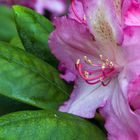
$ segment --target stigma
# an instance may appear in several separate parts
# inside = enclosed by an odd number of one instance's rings
[[[76,63],[76,68],[78,72],[82,79],[84,79],[87,83],[92,85],[93,84],[101,83],[103,86],[107,86],[110,82],[113,77],[117,72],[115,68],[114,63],[110,60],[108,58],[104,59],[102,54],[99,55],[100,59],[100,63],[93,63],[92,60],[91,60],[86,56],[84,56],[83,61],[84,59],[84,63],[88,66],[88,70],[84,70],[86,69],[82,66],[85,66],[81,61],[79,58]]]

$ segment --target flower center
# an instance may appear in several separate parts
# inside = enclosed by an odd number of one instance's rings
[[[100,83],[104,86],[107,86],[110,82],[113,76],[115,76],[116,72],[117,74],[118,72],[115,67],[113,62],[108,59],[103,59],[103,55],[100,55],[100,57],[101,63],[97,64],[92,62],[87,56],[84,56],[84,62],[92,68],[93,69],[87,70],[86,71],[83,67],[83,64],[82,64],[80,59],[77,60],[76,64],[76,68],[82,78],[89,84],[95,84]]]

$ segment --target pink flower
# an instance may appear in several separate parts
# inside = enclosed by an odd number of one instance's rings
[[[59,15],[57,14],[61,14],[65,13],[66,9],[66,0],[37,0],[36,5],[35,3],[35,7],[36,11],[42,14],[44,11],[44,9],[48,9],[49,10],[53,13]]]
[[[34,3],[35,5],[36,0],[0,0],[0,4],[4,4],[9,6],[16,5],[14,4],[19,5],[17,4],[22,5],[32,8],[34,8]]]
[[[45,9],[49,10],[51,12],[56,15],[63,14],[64,14],[64,13],[66,10],[66,0],[0,0],[0,4],[5,4],[10,6],[13,5],[17,4],[29,7],[34,9],[39,13],[43,14]]]
[[[61,76],[64,80],[70,81],[75,80],[75,84],[74,89],[69,100],[60,107],[60,111],[75,114],[87,118],[93,118],[97,109],[98,109],[106,121],[105,126],[108,132],[108,140],[136,140],[140,139],[140,67],[140,15],[140,10],[138,1],[130,0],[73,0],[69,12],[69,17],[64,17],[56,19],[55,23],[56,29],[50,36],[49,42],[52,52],[61,62],[60,66],[63,65],[63,71],[65,68],[65,75]]]

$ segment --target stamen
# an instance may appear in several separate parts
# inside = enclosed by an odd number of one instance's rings
[[[111,77],[106,83],[103,81],[102,80],[102,85],[105,86],[107,86],[111,81]]]
[[[81,77],[85,80],[86,80],[90,81],[99,79],[102,75],[102,74],[96,76],[90,77],[85,77],[84,73],[82,71],[82,64],[79,64],[77,67],[79,73]],[[90,75],[91,75],[91,74],[90,73]]]
[[[88,56],[84,56],[84,59],[87,64],[92,65],[93,64],[91,60],[86,57]]]
[[[81,18],[78,14],[75,8],[75,0],[72,0],[71,3],[72,8],[73,12],[74,13],[76,17],[79,21],[80,22],[84,24],[86,24],[86,18],[85,14],[82,20]]]
[[[109,64],[111,68],[112,66],[113,68],[113,62],[111,60]]]
[[[107,66],[109,64],[109,60],[107,59],[105,61]]]
[[[97,82],[92,82],[86,81],[87,83],[93,85],[93,84],[97,84],[101,81],[99,80],[95,81]]]
[[[99,55],[101,60],[103,60],[103,57],[101,53],[100,55]]]
[[[86,21],[86,17],[85,14],[83,20]]]
[[[77,65],[80,64],[80,59],[78,59],[76,63]]]
[[[84,71],[84,76],[88,78],[89,77],[89,73],[86,71]]]
[[[104,70],[106,68],[106,64],[104,62],[102,65],[102,70]]]
[[[95,69],[91,70],[85,70],[83,69],[83,65],[84,64],[80,63],[80,59],[78,59],[76,63],[76,67],[81,77],[89,84],[95,84],[100,83],[104,86],[106,86],[110,83],[111,79],[112,76],[116,73],[113,62],[108,59],[103,60],[103,56],[101,55],[100,54],[100,58],[102,62],[101,64],[96,64],[91,61],[87,56],[84,56],[84,60],[86,64],[93,67]]]

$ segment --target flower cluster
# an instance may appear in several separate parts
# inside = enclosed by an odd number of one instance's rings
[[[60,77],[69,82],[74,81],[75,83],[74,89],[69,100],[64,103],[60,108],[60,111],[70,113],[81,116],[81,117],[90,118],[94,117],[96,110],[98,109],[100,113],[105,119],[105,126],[108,132],[108,139],[113,140],[136,140],[140,139],[140,67],[140,55],[139,51],[140,47],[140,6],[139,1],[133,0],[72,0],[69,12],[68,17],[57,18],[54,23],[56,27],[56,29],[51,35],[49,39],[49,44],[53,54],[60,60],[60,69],[65,67],[65,74]]]

